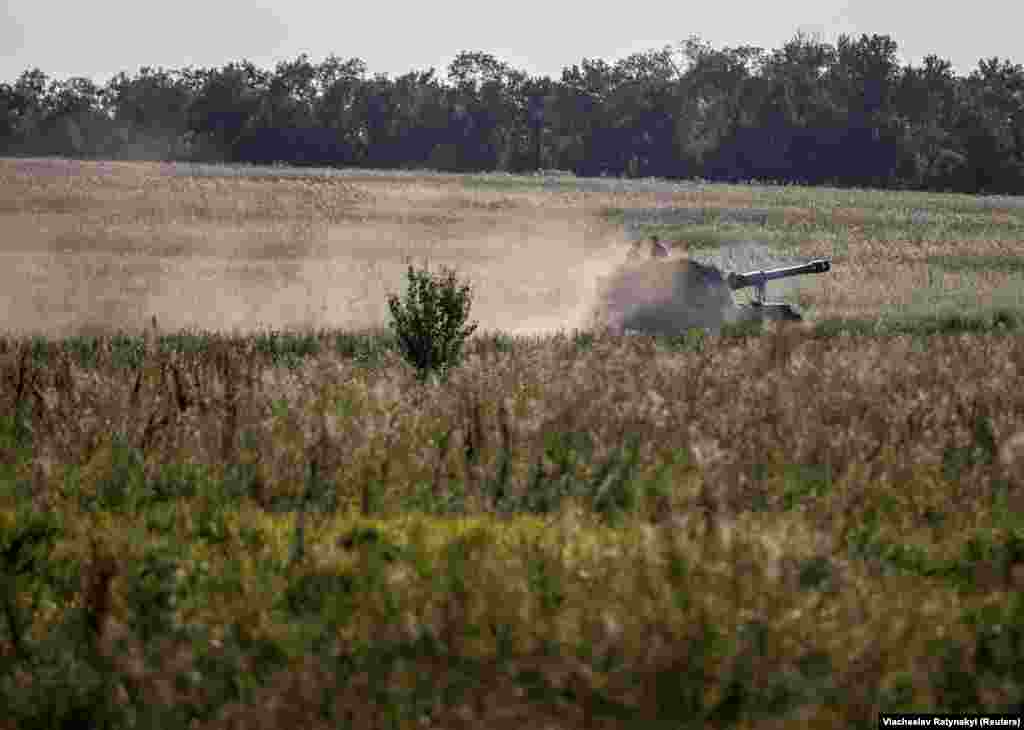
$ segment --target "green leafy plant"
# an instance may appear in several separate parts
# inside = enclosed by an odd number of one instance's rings
[[[66,352],[70,353],[74,360],[80,367],[87,368],[95,368],[97,365],[101,348],[101,342],[96,336],[71,336],[64,341],[64,345]]]
[[[334,349],[340,356],[353,360],[356,364],[366,367],[374,367],[379,365],[387,352],[393,345],[393,336],[390,332],[378,333],[356,333],[342,332],[335,335],[335,342]]]
[[[814,498],[824,495],[832,486],[832,471],[829,465],[803,464],[786,465],[782,498],[783,505],[786,510],[792,509],[806,498]]]
[[[13,412],[0,418],[0,483],[8,480],[13,483],[17,481],[18,466],[30,462],[33,454],[32,441],[32,431],[29,425],[30,408],[27,400],[22,400],[12,410]]]
[[[699,353],[704,351],[707,345],[707,335],[705,330],[701,328],[690,328],[683,334],[670,336],[664,339],[666,346],[671,350],[681,352],[692,352]]]
[[[964,470],[981,465],[991,464],[995,458],[997,448],[990,420],[980,415],[975,417],[973,427],[973,442],[970,446],[950,447],[943,452],[943,471],[947,479],[953,480],[958,479]]]
[[[62,490],[65,496],[76,500],[81,508],[87,511],[109,511],[131,512],[147,503],[164,497],[162,493],[147,487],[142,452],[130,444],[123,432],[114,432],[109,443],[100,447],[101,453],[97,457],[99,465],[94,473],[89,469],[74,467],[67,473]]]
[[[158,348],[160,352],[168,354],[174,352],[191,355],[202,354],[209,352],[211,343],[211,336],[207,333],[202,333],[194,331],[182,331],[161,336],[158,340]]]
[[[141,367],[146,354],[145,342],[142,337],[129,335],[119,331],[111,338],[109,343],[111,360],[115,368],[135,370]]]
[[[256,335],[255,340],[256,351],[271,358],[275,365],[281,365],[290,369],[296,369],[306,357],[319,353],[319,342],[313,334],[307,333],[284,332],[272,330],[268,332]]]
[[[36,513],[26,506],[20,510],[16,518],[0,528],[0,609],[3,613],[3,628],[13,647],[16,658],[26,659],[29,652],[27,635],[32,616],[39,602],[43,586],[49,573],[49,558],[61,529],[55,517],[48,513]],[[16,598],[18,596],[31,596],[31,606],[27,612]]]
[[[397,337],[399,349],[405,359],[415,368],[420,379],[424,380],[434,371],[443,377],[461,361],[462,348],[466,340],[477,328],[477,323],[466,325],[472,298],[471,287],[467,284],[459,285],[454,271],[446,269],[439,275],[433,275],[425,269],[416,270],[409,264],[408,271],[408,289],[404,303],[396,295],[389,295],[388,304],[393,320],[391,325]]]

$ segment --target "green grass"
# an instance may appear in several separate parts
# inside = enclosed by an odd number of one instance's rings
[[[975,273],[980,272],[1002,272],[1012,274],[1016,276],[1024,275],[1024,252],[1020,255],[953,255],[931,256],[924,260],[930,265],[947,271]]]
[[[988,199],[970,195],[907,191],[893,191],[862,189],[846,189],[789,185],[709,183],[685,180],[676,181],[652,179],[633,180],[614,178],[579,178],[567,176],[547,176],[492,174],[462,176],[463,183],[469,187],[525,190],[558,189],[569,192],[601,185],[611,188],[629,190],[631,186],[639,190],[660,189],[666,192],[680,190],[750,196],[752,208],[795,207],[826,211],[836,208],[856,208],[876,211],[880,217],[903,217],[909,221],[910,210],[925,210],[933,216],[947,217],[985,214],[993,210],[1005,211],[1020,225],[1024,224],[1024,202],[1019,198],[1004,196]]]
[[[1024,207],[1018,198],[1000,198],[989,201],[979,197],[965,194],[952,194],[910,191],[895,191],[795,186],[747,185],[722,185],[715,188],[730,193],[750,193],[755,206],[789,206],[809,208],[852,208],[873,209],[881,212],[894,211],[926,210],[934,214],[969,214],[996,209],[1004,210],[1019,219],[1024,218]]]
[[[962,333],[1010,333],[1019,331],[1024,325],[1024,280],[1015,280],[990,302],[980,302],[969,286],[951,290],[934,287],[921,290],[917,302],[905,307],[885,309],[877,318],[827,318],[813,322],[816,337],[832,337],[852,334],[885,336],[895,334],[944,335]],[[292,369],[326,349],[365,367],[381,366],[389,354],[397,354],[398,350],[394,336],[386,330],[338,331],[323,330],[318,332],[275,331],[254,335],[251,350],[277,367]],[[33,364],[44,365],[58,352],[67,352],[81,368],[96,369],[108,362],[119,368],[137,370],[141,365],[146,346],[146,336],[122,333],[107,337],[72,337],[47,341],[39,337],[30,351]],[[594,339],[594,333],[582,331],[573,334],[561,333],[549,336],[513,336],[500,332],[481,332],[467,342],[467,352],[509,354],[519,347],[534,347],[563,341],[577,348],[586,348]],[[157,351],[162,354],[196,355],[207,352],[226,341],[224,333],[191,331],[187,333],[161,335],[157,342]],[[702,347],[707,339],[696,332],[685,336],[657,335],[652,338],[670,348],[690,349]],[[766,331],[756,323],[726,326],[722,336],[761,336]],[[16,347],[17,338],[0,337],[0,352]],[[950,270],[977,270],[960,264]],[[999,270],[979,266],[980,270]]]
[[[813,331],[816,337],[825,338],[849,336],[868,337],[887,337],[907,335],[917,337],[943,336],[961,334],[992,334],[1019,335],[1024,329],[1024,308],[1010,309],[993,308],[988,310],[963,312],[957,310],[955,305],[949,305],[936,311],[913,313],[901,312],[875,319],[826,318],[814,322]]]
[[[849,235],[851,224],[843,220],[835,220],[827,209],[820,208],[813,222],[784,222],[782,210],[769,210],[766,226],[722,220],[722,209],[705,208],[704,223],[672,223],[641,222],[637,226],[642,235],[656,234],[668,240],[687,240],[697,247],[712,247],[728,241],[746,239],[793,242],[815,238],[843,237]],[[989,211],[978,211],[936,214],[925,223],[914,222],[906,214],[880,210],[853,223],[859,234],[871,240],[908,240],[914,243],[934,242],[947,243],[978,241],[1019,242],[1024,235],[1024,213],[1005,222],[993,222]],[[610,222],[625,224],[630,218],[629,211],[619,208],[605,208],[601,214]]]

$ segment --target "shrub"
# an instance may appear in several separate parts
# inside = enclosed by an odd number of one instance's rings
[[[415,271],[410,264],[408,271],[409,289],[403,304],[396,295],[389,295],[388,303],[393,319],[391,326],[397,337],[397,344],[402,355],[417,371],[419,378],[425,380],[431,372],[436,371],[443,377],[450,369],[460,363],[464,341],[478,328],[476,323],[465,326],[471,303],[471,291],[469,285],[457,283],[454,270],[444,270],[440,276],[434,276],[425,269]]]

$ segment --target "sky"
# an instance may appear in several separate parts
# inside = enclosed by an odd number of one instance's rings
[[[929,0],[779,0],[771,3],[692,3],[643,0],[605,6],[588,0],[516,0],[503,12],[478,0],[435,0],[431,2],[326,2],[322,0],[177,0],[160,4],[123,0],[94,0],[85,4],[50,0],[0,0],[0,81],[13,82],[23,70],[36,66],[55,79],[84,75],[101,84],[121,70],[133,75],[142,66],[167,68],[212,67],[246,59],[267,70],[304,52],[316,63],[332,53],[345,60],[356,56],[366,61],[369,73],[399,74],[435,67],[442,78],[453,56],[461,50],[482,50],[529,74],[560,78],[562,69],[587,58],[613,62],[634,52],[674,45],[695,34],[716,48],[752,45],[775,50],[800,31],[834,44],[840,34],[889,34],[899,45],[899,62],[918,64],[931,53],[951,61],[955,72],[963,76],[978,67],[978,59],[996,57],[1024,64],[1019,30],[1024,26],[1024,3],[993,0],[945,4]]]

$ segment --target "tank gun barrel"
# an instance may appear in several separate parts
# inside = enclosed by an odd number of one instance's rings
[[[816,259],[805,264],[743,273],[730,273],[727,278],[727,282],[731,289],[735,290],[747,287],[755,287],[762,288],[769,281],[807,274],[828,272],[831,268],[829,259]]]

